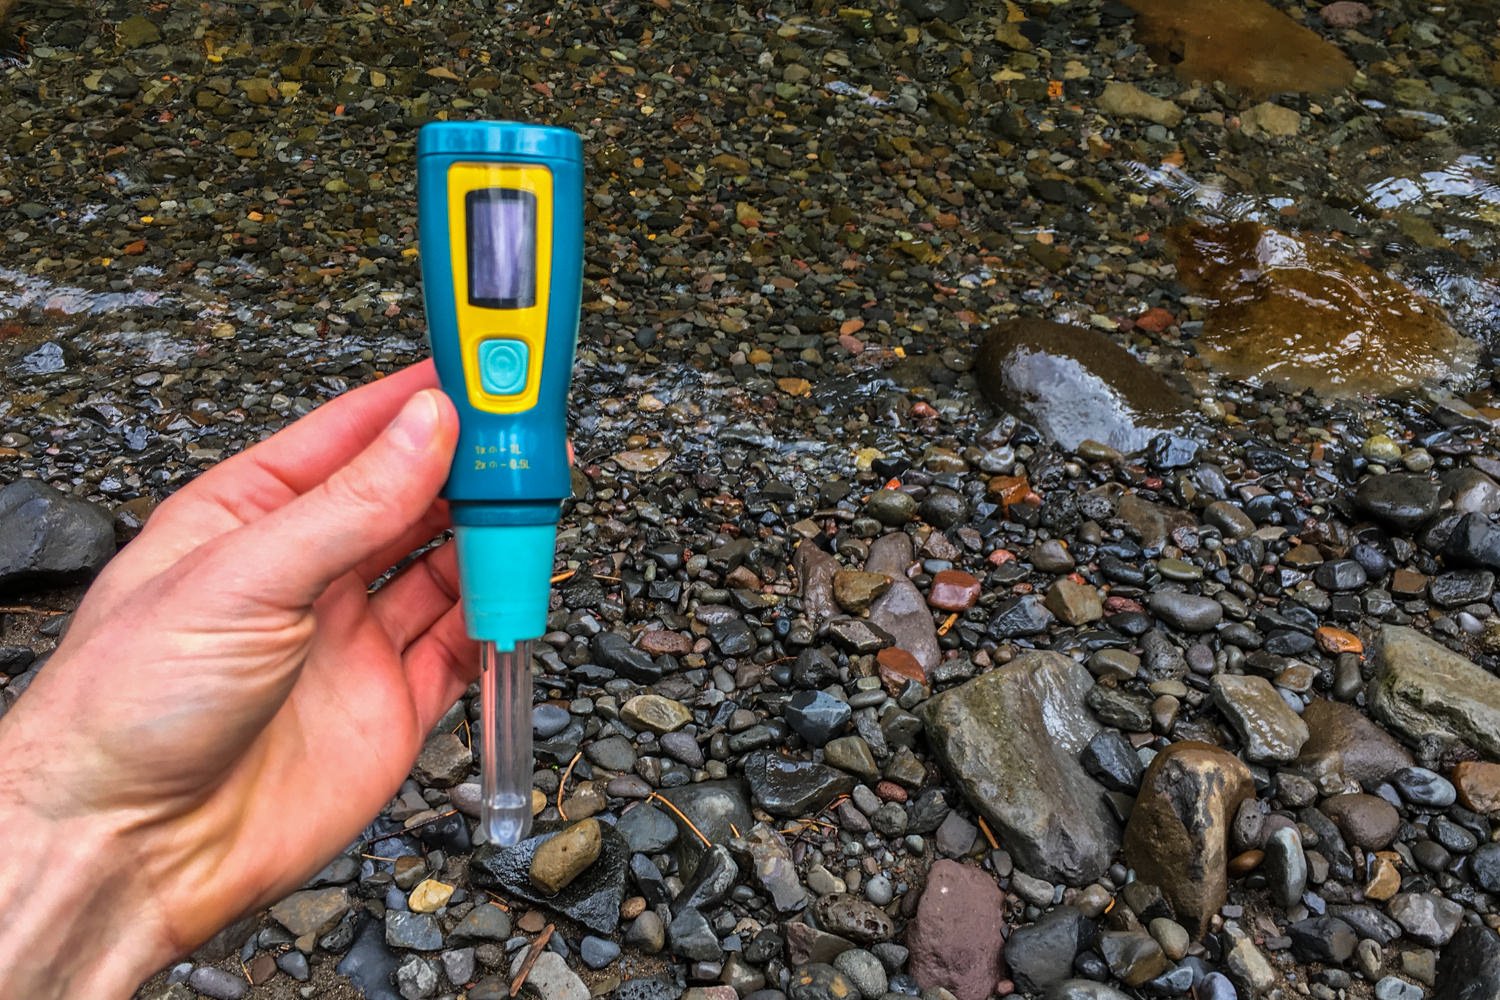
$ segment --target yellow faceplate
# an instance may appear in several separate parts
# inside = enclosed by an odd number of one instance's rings
[[[448,192],[451,254],[459,336],[469,402],[477,410],[508,415],[528,410],[537,402],[545,342],[550,278],[553,202],[553,179],[549,169],[539,165],[479,163],[454,163],[448,171]],[[530,192],[536,198],[536,302],[527,308],[503,309],[479,307],[469,304],[465,197],[469,192],[489,188],[506,188]],[[522,392],[506,396],[489,395],[482,387],[478,365],[479,343],[498,336],[526,342],[529,353],[526,383]]]

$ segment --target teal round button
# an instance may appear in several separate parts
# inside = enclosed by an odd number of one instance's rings
[[[525,388],[529,356],[528,346],[525,342],[512,339],[489,339],[479,344],[479,369],[482,389],[490,395],[504,396],[517,394]]]

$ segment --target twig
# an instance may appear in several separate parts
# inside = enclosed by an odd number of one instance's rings
[[[733,836],[738,840],[742,836],[736,825],[731,821],[729,824]]]
[[[978,823],[991,849],[998,850],[1000,846],[985,820],[982,816],[977,817]]]
[[[534,965],[555,929],[555,924],[548,923],[532,946],[517,975],[510,984],[509,997],[516,997]]]
[[[677,807],[658,793],[653,791],[647,798],[648,801],[654,800],[659,802],[686,824],[693,833],[698,837],[705,847],[711,847],[712,843],[692,821]]]
[[[563,775],[559,785],[557,796],[557,808],[560,816],[565,822],[568,818],[563,808],[563,800],[568,780],[582,755],[581,749],[571,759]]]
[[[937,635],[940,636],[946,635],[957,621],[959,617],[957,613],[951,613],[937,630]]]
[[[0,607],[0,613],[33,614],[48,616],[57,616],[67,614],[67,611],[40,608],[32,605],[9,605]]]
[[[362,858],[388,863],[396,863],[398,859],[385,857],[366,853],[362,853],[358,856]]]
[[[566,581],[576,574],[577,570],[570,570],[554,575],[550,578],[550,583],[555,584]]]

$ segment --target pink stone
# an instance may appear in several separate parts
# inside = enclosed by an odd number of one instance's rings
[[[1358,27],[1372,19],[1372,11],[1367,5],[1356,0],[1338,0],[1321,8],[1320,14],[1325,24],[1332,28],[1343,29]]]
[[[960,1000],[987,1000],[999,983],[1004,941],[1003,932],[1005,896],[990,875],[979,869],[946,859],[933,863],[916,914],[907,930],[906,941],[910,950],[909,971],[923,989],[946,988]]]

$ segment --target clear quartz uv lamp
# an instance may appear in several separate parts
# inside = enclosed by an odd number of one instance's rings
[[[450,503],[458,553],[461,595],[469,636],[481,643],[481,825],[490,843],[513,845],[529,834],[532,812],[531,641],[545,632],[557,524],[562,501],[570,495],[566,406],[578,330],[583,256],[583,164],[581,139],[567,129],[510,122],[474,121],[426,124],[418,137],[418,211],[422,279],[430,345],[441,384],[460,414],[460,439],[443,495]]]

